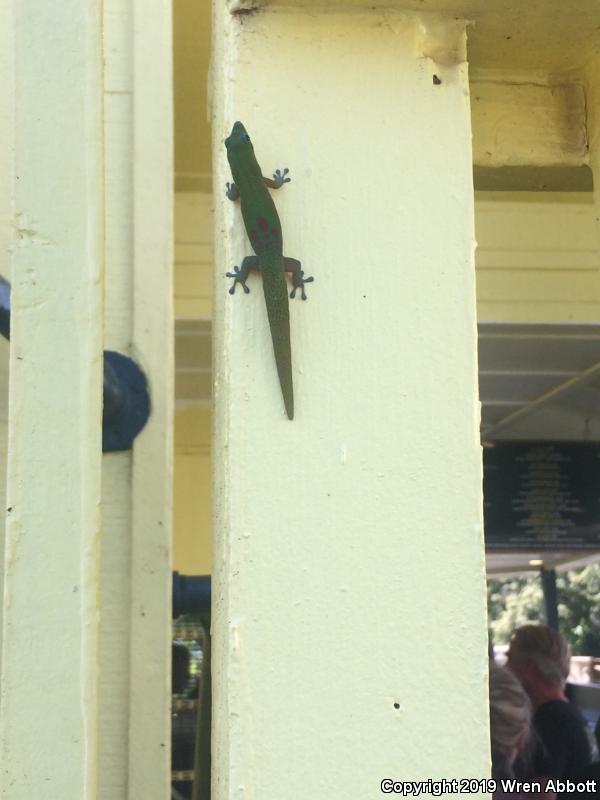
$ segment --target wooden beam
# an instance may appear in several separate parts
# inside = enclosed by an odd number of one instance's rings
[[[528,166],[538,167],[561,166],[578,167],[588,162],[586,127],[585,95],[582,86],[577,84],[555,85],[509,82],[498,80],[473,80],[470,87],[473,136],[473,162],[478,167],[511,167]]]

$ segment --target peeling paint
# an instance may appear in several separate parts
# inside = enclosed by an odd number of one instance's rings
[[[230,13],[237,16],[253,14],[259,11],[260,3],[255,0],[228,0],[227,6]]]
[[[466,22],[460,20],[452,21],[432,15],[431,17],[420,16],[415,41],[417,57],[429,59],[436,64],[447,67],[451,67],[466,62],[466,38],[465,34]]]

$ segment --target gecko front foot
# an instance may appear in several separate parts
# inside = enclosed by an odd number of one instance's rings
[[[284,168],[283,171],[278,169],[273,173],[273,177],[272,179],[273,183],[272,188],[280,188],[284,183],[292,181],[290,177],[287,177],[289,172],[289,168]]]
[[[226,190],[225,195],[226,193],[227,198],[233,201],[237,200],[239,197],[239,191],[235,183],[226,182]]]
[[[232,295],[234,294],[236,286],[239,282],[243,289],[246,294],[250,293],[250,289],[247,287],[246,282],[248,276],[248,272],[241,270],[238,266],[234,266],[234,272],[227,272],[226,275],[227,277],[234,278],[234,282],[228,291]]]
[[[290,294],[290,298],[294,300],[296,293],[297,289],[301,289],[301,299],[306,301],[307,297],[304,288],[304,284],[315,281],[313,277],[304,278],[304,273],[301,269],[299,272],[293,274],[292,278],[294,287]]]

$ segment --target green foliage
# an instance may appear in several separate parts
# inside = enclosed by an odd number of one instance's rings
[[[595,564],[557,576],[558,611],[561,631],[570,643],[574,655],[600,656],[600,564]],[[520,625],[543,622],[543,595],[539,576],[533,575],[529,577],[516,577],[503,580],[492,579],[488,580],[488,614],[490,634],[494,644],[508,644],[513,631]]]
[[[542,613],[542,591],[539,576],[517,577],[502,580],[492,579],[488,580],[488,616],[491,638],[494,644],[508,644],[513,631],[522,625],[541,622]]]
[[[557,584],[559,608],[559,622],[561,631],[567,638],[570,644],[574,655],[600,656],[600,565],[593,564],[581,570],[569,572],[557,578]]]

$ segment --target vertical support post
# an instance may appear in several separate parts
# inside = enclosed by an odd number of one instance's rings
[[[556,573],[555,569],[540,569],[540,577],[542,585],[545,624],[549,627],[555,630],[559,629],[557,591],[556,578]]]
[[[224,0],[216,0],[214,29],[215,299],[215,573],[213,577],[213,798],[223,800],[241,791],[249,796],[365,798],[378,791],[383,778],[484,777],[489,767],[487,712],[487,650],[477,374],[471,138],[464,24],[381,10],[327,13],[260,8],[252,14],[232,14]],[[273,196],[282,221],[285,255],[300,259],[307,274],[315,276],[307,302],[290,303],[296,417],[290,423],[283,410],[259,276],[250,279],[251,294],[229,295],[225,273],[251,251],[238,208],[220,190],[230,178],[223,141],[237,118],[245,123],[264,173],[288,166],[292,181]],[[455,719],[470,719],[457,736]]]
[[[171,254],[172,230],[172,191],[171,4],[166,0],[104,0],[105,83],[104,112],[106,143],[106,347],[131,356],[147,374],[151,397],[151,416],[131,451],[104,456],[103,485],[106,524],[103,539],[102,584],[106,605],[102,618],[101,659],[101,702],[100,800],[164,800],[169,794],[170,772],[171,541],[173,358],[173,332]]]
[[[129,732],[130,753],[129,799],[163,800],[169,793],[171,768],[170,749],[172,605],[171,568],[173,469],[174,353],[173,279],[172,274],[173,198],[172,4],[170,0],[132,0],[133,38],[133,300],[133,355],[145,370],[151,387],[152,413],[149,423],[136,440],[133,453],[132,491],[131,636],[130,683],[131,710]]]
[[[49,5],[41,0],[23,0],[14,6],[15,112],[14,222],[12,249],[12,322],[10,352],[10,396],[7,533],[5,571],[0,746],[0,795],[11,800],[38,797],[84,800],[96,798],[97,758],[98,610],[101,455],[103,198],[102,165],[102,38],[100,2],[68,0]]]
[[[0,141],[4,144],[0,149],[0,252],[8,254],[13,243],[14,230],[13,221],[14,153],[14,34],[13,3],[0,4],[0,73],[3,77],[0,93]],[[5,535],[6,515],[6,480],[8,428],[8,393],[9,347],[8,342],[0,335],[0,598],[3,596]],[[2,621],[4,604],[0,601],[0,664],[2,653]],[[4,276],[9,278],[9,263]]]
[[[131,477],[133,454],[129,451],[104,455],[102,479],[103,525],[101,571],[101,590],[104,600],[101,621],[100,654],[100,728],[98,800],[128,800],[129,759],[131,629],[129,622],[131,602],[132,521]],[[104,179],[106,197],[105,214],[105,245],[106,273],[104,285],[104,307],[105,348],[131,356],[133,294],[132,287],[133,238],[132,199],[133,130],[132,21],[131,0],[103,0],[103,35],[105,70],[104,83],[104,124],[105,146]]]

